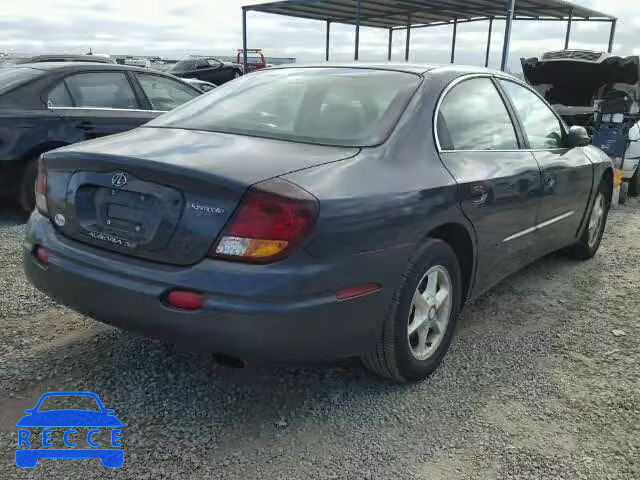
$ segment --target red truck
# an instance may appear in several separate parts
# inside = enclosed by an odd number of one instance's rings
[[[264,68],[267,66],[266,61],[261,49],[247,49],[247,64],[245,73]],[[244,61],[243,57],[244,51],[243,49],[238,49],[237,58],[237,63],[243,65]]]

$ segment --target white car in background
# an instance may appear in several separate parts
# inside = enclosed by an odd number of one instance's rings
[[[640,175],[638,167],[640,162],[640,122],[638,122],[629,130],[629,140],[630,142],[625,153],[625,158],[623,166],[624,176],[625,179],[629,179],[631,188],[640,194]]]
[[[587,128],[591,135],[595,134],[597,113],[600,104],[612,100],[626,106],[619,115],[621,124],[625,115],[629,117],[640,114],[640,59],[637,55],[624,58],[604,52],[585,50],[562,50],[544,53],[540,58],[521,59],[524,79],[530,84],[547,100],[569,125],[581,125]],[[626,149],[623,167],[624,177],[629,183],[629,194],[640,195],[640,174],[638,167],[640,160],[640,121],[629,129],[628,136],[629,143]]]

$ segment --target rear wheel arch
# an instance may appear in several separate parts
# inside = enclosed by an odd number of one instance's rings
[[[37,172],[37,160],[40,155],[53,149],[68,145],[68,143],[60,142],[46,142],[33,148],[22,157],[22,164],[18,175],[18,199],[23,209],[26,211],[32,210],[35,203],[33,189]]]
[[[464,304],[470,297],[473,277],[475,269],[475,263],[476,255],[475,246],[471,234],[466,227],[459,223],[452,222],[441,225],[431,230],[426,236],[428,238],[437,238],[447,243],[454,251],[459,261],[463,289],[461,297]]]

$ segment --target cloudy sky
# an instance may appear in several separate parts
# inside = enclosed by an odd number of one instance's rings
[[[232,55],[241,45],[241,6],[261,1],[219,0],[0,0],[0,52],[86,52],[90,47],[95,53],[160,55],[173,57],[191,54]],[[300,61],[324,61],[324,23],[251,12],[248,19],[250,48],[262,48],[270,56],[296,57]],[[563,48],[565,23],[517,22],[512,38],[511,65],[516,71],[520,56],[535,56],[545,51]],[[612,14],[620,18],[614,52],[620,55],[640,54],[640,17],[639,0],[573,0],[578,4]],[[411,60],[418,62],[449,62],[451,26],[414,30],[411,36]],[[479,22],[459,26],[456,62],[483,64],[487,23]],[[572,28],[571,48],[606,49],[610,24],[580,22]],[[360,60],[386,60],[387,32],[377,29],[361,28]],[[347,60],[353,57],[354,27],[335,24],[332,28],[331,60]],[[504,22],[495,22],[491,66],[498,66]],[[394,35],[394,59],[404,60],[404,33],[400,31]]]

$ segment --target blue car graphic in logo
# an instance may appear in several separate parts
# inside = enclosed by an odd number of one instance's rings
[[[95,393],[79,391],[59,391],[44,393],[40,398],[33,409],[24,410],[26,414],[15,424],[18,429],[18,446],[15,452],[15,464],[21,468],[34,468],[40,458],[63,459],[78,459],[99,458],[104,467],[113,468],[121,467],[124,462],[124,453],[121,443],[121,428],[123,424],[114,414],[114,410],[106,409]],[[46,409],[47,405],[64,403],[71,401],[93,408],[88,409],[68,408]]]

